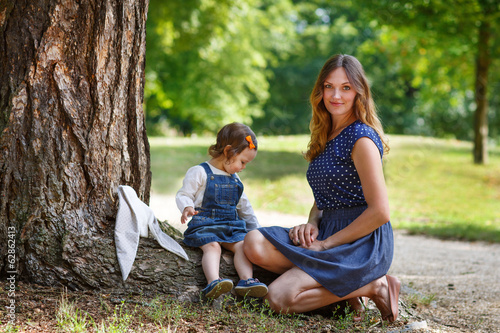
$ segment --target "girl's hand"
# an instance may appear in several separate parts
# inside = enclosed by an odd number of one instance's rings
[[[295,245],[304,247],[305,248],[309,248],[315,241],[319,233],[319,231],[316,225],[309,223],[296,226],[290,229],[289,234],[290,239]]]
[[[181,223],[184,224],[193,216],[199,213],[192,207],[189,206],[184,209],[184,210],[181,217]]]

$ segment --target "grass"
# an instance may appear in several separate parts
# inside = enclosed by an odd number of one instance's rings
[[[110,311],[108,307],[104,308],[105,314],[100,318],[100,322],[90,314],[79,308],[74,301],[69,301],[67,293],[63,292],[59,301],[56,316],[58,332],[86,332],[109,333],[132,332],[138,331],[143,332],[259,332],[305,332],[328,331],[342,332],[365,331],[377,327],[377,332],[386,330],[386,324],[380,322],[378,311],[367,310],[362,322],[353,323],[353,314],[348,312],[347,308],[338,305],[325,312],[326,317],[320,314],[283,315],[272,312],[267,304],[261,300],[252,298],[235,298],[231,295],[226,295],[215,301],[194,303],[181,301],[167,297],[159,297],[149,300],[138,301],[128,297]]]
[[[259,138],[259,151],[256,159],[250,163],[244,171],[239,174],[245,186],[245,192],[251,199],[254,208],[275,211],[307,215],[313,200],[312,193],[305,179],[305,173],[308,164],[301,154],[307,147],[307,136],[289,136],[287,137],[269,137]],[[150,138],[151,151],[152,189],[153,193],[174,195],[181,186],[185,173],[189,167],[196,165],[209,159],[207,152],[208,146],[214,142],[206,138]]]
[[[439,140],[431,138],[421,138],[398,136],[391,139],[393,149],[387,158],[385,170],[391,208],[391,218],[395,227],[409,230],[415,233],[421,233],[439,237],[474,241],[481,240],[500,243],[500,151],[497,147],[490,152],[490,163],[484,166],[474,165],[472,161],[472,147],[470,143],[453,140]]]
[[[383,163],[391,208],[391,222],[395,228],[406,229],[413,233],[432,235],[437,237],[475,241],[500,242],[500,147],[490,148],[490,161],[488,165],[480,166],[472,164],[472,147],[470,142],[406,136],[390,136],[391,151]],[[255,209],[274,211],[291,214],[307,215],[313,201],[312,193],[305,178],[307,163],[300,154],[307,149],[308,136],[276,136],[274,137],[259,137],[259,152],[256,159],[240,175],[245,186],[245,190]],[[214,138],[150,138],[152,171],[153,175],[152,188],[153,193],[173,195],[180,188],[184,175],[188,168],[208,159],[207,150],[209,145],[213,143]]]
[[[75,333],[86,332],[91,325],[89,325],[89,321],[90,317],[88,318],[86,313],[82,313],[82,311],[77,308],[74,303],[68,300],[67,292],[63,291],[60,301],[58,305],[56,316],[57,323],[59,330],[66,332],[73,332]]]
[[[425,295],[414,293],[415,294],[411,294],[407,295],[406,300],[408,303],[412,305],[412,307],[419,306],[427,307],[431,305],[431,303],[435,301],[437,295],[433,294]]]

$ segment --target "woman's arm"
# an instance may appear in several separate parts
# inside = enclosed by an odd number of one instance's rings
[[[289,236],[292,241],[295,245],[301,245],[304,247],[309,247],[316,239],[319,232],[318,228],[322,217],[322,210],[319,210],[315,201],[310,211],[308,221],[306,224],[299,225],[291,228],[289,232]]]
[[[373,141],[366,137],[362,137],[355,143],[352,154],[352,158],[360,178],[364,196],[368,207],[362,214],[347,227],[331,236],[319,244],[312,244],[318,250],[322,250],[332,248],[344,244],[350,243],[369,234],[390,220],[388,197],[383,172],[380,154],[378,149]]]
[[[307,223],[315,225],[317,227],[318,227],[322,217],[322,210],[319,210],[317,206],[316,202],[314,202],[313,206],[310,211]]]

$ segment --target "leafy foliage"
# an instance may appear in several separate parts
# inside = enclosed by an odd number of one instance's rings
[[[149,134],[160,133],[163,123],[186,134],[214,131],[228,121],[240,121],[251,125],[256,132],[263,134],[294,134],[307,133],[310,116],[309,95],[319,70],[327,58],[336,53],[354,54],[364,64],[384,126],[389,133],[428,135],[471,139],[473,135],[473,113],[476,107],[474,85],[477,48],[477,28],[480,21],[489,21],[493,32],[499,29],[500,6],[496,0],[480,0],[358,1],[354,2],[315,0],[273,0],[215,1],[207,0],[167,1],[151,0],[148,21],[148,34],[146,104]],[[489,81],[490,137],[498,137],[500,129],[500,97],[494,93],[500,86],[500,47],[500,39],[493,33],[490,54],[492,60]]]
[[[232,0],[216,1],[211,0],[167,1],[152,0],[150,4],[150,16],[148,22],[148,45],[146,98],[148,117],[157,122],[163,117],[169,118],[169,124],[186,134],[208,130],[215,130],[223,123],[236,120],[251,123],[250,116],[259,116],[262,112],[262,106],[269,96],[267,67],[269,62],[274,61],[279,54],[289,47],[284,42],[287,38],[287,0],[280,3],[253,0],[239,1]]]
[[[474,83],[476,76],[476,59],[478,51],[478,28],[483,21],[491,24],[491,32],[498,30],[498,19],[500,15],[500,5],[497,1],[441,0],[401,1],[366,1],[356,2],[360,9],[370,7],[370,11],[361,11],[366,20],[375,20],[380,28],[379,38],[370,41],[361,47],[369,54],[381,56],[389,65],[383,67],[393,73],[392,80],[385,81],[392,89],[381,88],[380,80],[374,81],[374,88],[381,106],[382,118],[387,125],[389,132],[431,135],[440,137],[450,136],[462,139],[471,139],[473,135],[473,113],[476,109]],[[500,83],[500,74],[495,70],[500,64],[499,39],[494,37],[490,47],[491,69],[489,75],[490,88],[491,128],[498,128],[498,110],[500,106],[494,92]],[[498,131],[494,130],[494,137],[498,137]],[[377,75],[377,79],[385,76]],[[394,91],[394,97],[389,96]],[[377,67],[372,65],[367,68]]]

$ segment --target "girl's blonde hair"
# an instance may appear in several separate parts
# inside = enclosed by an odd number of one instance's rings
[[[329,74],[336,69],[342,67],[345,71],[350,83],[357,93],[355,99],[353,107],[354,114],[357,119],[374,129],[381,138],[385,153],[388,153],[389,147],[380,121],[378,117],[375,105],[371,95],[369,84],[362,66],[360,62],[354,57],[349,55],[338,54],[327,60],[320,72],[310,96],[310,103],[312,107],[312,118],[310,122],[311,139],[308,145],[308,150],[304,155],[306,159],[310,162],[316,158],[325,149],[328,137],[332,130],[332,120],[331,115],[326,108],[323,99],[323,95],[324,83]]]
[[[258,149],[258,144],[255,133],[246,125],[235,122],[226,125],[220,129],[217,135],[216,143],[210,146],[208,150],[209,155],[215,158],[221,157],[224,153],[224,150],[228,145],[232,147],[227,152],[227,158],[229,159],[242,152],[245,148]],[[248,135],[251,137],[247,139]]]

